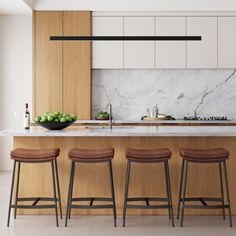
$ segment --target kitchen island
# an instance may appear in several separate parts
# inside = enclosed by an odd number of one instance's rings
[[[125,150],[127,147],[132,148],[157,148],[168,147],[172,152],[172,158],[170,161],[170,171],[174,206],[174,210],[176,210],[178,195],[181,161],[178,151],[180,147],[197,148],[207,148],[222,147],[230,151],[231,155],[228,164],[229,183],[231,191],[232,214],[236,214],[236,191],[233,184],[236,180],[236,126],[116,126],[111,129],[105,126],[73,126],[61,131],[49,131],[40,127],[33,127],[29,130],[8,130],[0,131],[0,136],[12,136],[14,139],[14,148],[20,147],[25,148],[46,148],[59,147],[61,151],[58,161],[62,199],[63,208],[64,214],[66,203],[69,179],[70,163],[67,154],[70,148],[100,148],[113,147],[115,150],[115,156],[113,162],[114,177],[116,201],[118,214],[122,215],[123,200],[126,166]],[[134,164],[131,170],[131,179],[129,196],[143,197],[148,196],[158,196],[165,197],[165,186],[163,169],[161,165],[147,164]],[[96,196],[110,196],[110,191],[108,179],[108,171],[105,165],[92,165],[82,164],[77,166],[74,188],[74,197],[78,194],[83,197]],[[26,164],[21,166],[20,186],[20,196],[25,197],[29,194],[32,196],[42,195],[49,196],[52,192],[50,165],[42,164],[35,166],[32,164]],[[218,169],[218,165],[212,166],[198,164],[196,168],[192,169],[190,163],[187,193],[191,196],[220,196]],[[74,210],[73,213],[78,214],[111,214],[111,210]],[[143,210],[129,210],[127,214],[166,214],[166,210],[151,210],[147,211]],[[185,214],[221,214],[221,210],[187,210]],[[54,212],[50,210],[36,210],[32,211],[24,210],[19,210],[19,213],[26,214],[49,214]]]

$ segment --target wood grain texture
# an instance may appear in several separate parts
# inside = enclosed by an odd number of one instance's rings
[[[63,110],[64,112],[78,115],[79,119],[91,119],[91,47],[90,42],[64,41],[63,44]],[[82,35],[87,36],[91,35],[91,13],[87,11],[83,12],[63,12],[63,35],[70,36],[78,36]]]
[[[62,42],[58,41],[50,41],[49,37],[52,35],[62,35],[62,12],[37,12],[33,13],[35,18],[34,23],[35,23],[33,31],[35,31],[35,61],[34,59],[35,67],[35,78],[33,96],[35,96],[35,106],[34,110],[35,114],[41,114],[47,111],[62,111]]]
[[[36,13],[37,12],[33,11],[32,16],[32,114],[34,118],[36,115],[36,67],[36,33]]]
[[[58,137],[38,137],[34,138],[30,137],[14,137],[14,147],[37,148],[59,147],[62,151],[58,159],[61,190],[62,194],[63,211],[65,214],[65,208],[67,196],[70,165],[67,155],[69,149],[74,147],[89,148],[96,148],[115,147],[115,156],[113,162],[113,166],[115,190],[118,214],[122,214],[124,188],[126,168],[125,148],[157,148],[166,147],[170,148],[173,154],[170,164],[170,170],[174,207],[176,213],[178,194],[181,164],[181,159],[178,153],[179,148],[183,147],[196,148],[205,148],[222,147],[228,149],[231,154],[230,158],[227,164],[228,168],[229,183],[231,195],[232,212],[236,215],[236,191],[233,184],[236,180],[236,162],[235,158],[236,154],[236,138],[226,137],[193,137],[189,138],[185,137],[158,137],[150,138],[146,137],[116,138],[104,137],[76,138],[70,137],[66,138]],[[160,196],[165,197],[166,192],[165,187],[163,165],[159,164],[134,164],[131,168],[131,179],[129,196]],[[76,166],[76,172],[74,188],[75,196],[110,196],[110,193],[107,164],[95,164],[91,165],[85,164],[81,164]],[[216,164],[210,165],[194,164],[190,164],[189,169],[189,175],[187,187],[187,194],[190,196],[220,196],[218,168]],[[48,164],[35,165],[31,164],[23,164],[22,169],[20,183],[20,196],[25,196],[29,195],[33,196],[42,195],[50,196],[52,193],[52,179],[50,165]],[[128,214],[166,214],[168,210],[128,210]],[[112,214],[111,210],[108,209],[104,210],[85,210],[73,211],[74,214]],[[220,210],[186,210],[186,214],[221,214]],[[25,214],[54,214],[54,211],[48,210],[22,210],[18,212]]]

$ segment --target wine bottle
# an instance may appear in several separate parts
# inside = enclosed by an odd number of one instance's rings
[[[26,103],[25,106],[25,110],[23,119],[24,127],[25,129],[29,129],[30,127],[30,114],[28,106],[28,103]]]

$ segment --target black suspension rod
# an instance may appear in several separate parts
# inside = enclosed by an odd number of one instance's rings
[[[50,36],[50,40],[55,41],[201,41],[202,37],[200,36]]]

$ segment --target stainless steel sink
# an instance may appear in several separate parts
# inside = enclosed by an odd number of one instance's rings
[[[108,126],[87,126],[84,128],[91,129],[110,129],[110,127]],[[132,126],[113,126],[112,129],[119,129],[117,130],[122,129],[132,129],[136,127]]]

